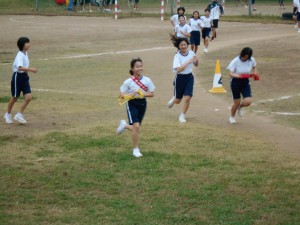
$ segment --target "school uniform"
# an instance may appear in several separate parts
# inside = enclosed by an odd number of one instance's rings
[[[146,112],[147,104],[146,98],[142,98],[140,99],[134,99],[130,100],[126,103],[126,107],[129,123],[131,125],[137,122],[141,124],[145,113]],[[147,88],[147,91],[143,90],[131,77],[124,81],[123,85],[120,88],[121,93],[128,94],[135,92],[139,89],[141,89],[144,93],[147,92],[153,92],[156,88],[151,79],[145,76],[142,76],[139,81]]]
[[[13,97],[19,97],[22,91],[24,96],[25,95],[32,92],[31,91],[31,90],[29,82],[29,77],[27,73],[23,71],[19,71],[19,67],[29,68],[29,60],[27,51],[26,53],[19,51],[16,56],[12,67],[13,73],[11,83],[11,93]]]
[[[210,38],[211,27],[212,19],[211,17],[201,16],[200,19],[201,19],[203,23],[202,38],[205,39],[206,37]]]
[[[297,16],[298,12],[298,6],[299,0],[293,0],[293,7],[294,5],[293,10],[293,15],[296,16]]]
[[[194,77],[192,73],[193,67],[193,63],[190,63],[184,70],[179,73],[175,69],[181,66],[196,55],[195,54],[194,52],[189,50],[187,54],[188,55],[182,55],[180,51],[178,51],[174,57],[173,64],[173,72],[178,74],[176,74],[174,81],[174,95],[176,99],[182,99],[184,95],[185,96],[193,96]]]
[[[245,79],[235,78],[232,77],[230,82],[231,86],[232,93],[233,99],[240,99],[242,93],[243,98],[250,97],[252,97],[250,82],[250,79],[248,78]],[[244,62],[240,58],[240,56],[235,57],[230,63],[227,68],[230,72],[238,74],[250,74],[253,67],[256,67],[256,62],[254,58],[252,57],[248,60]]]
[[[191,32],[190,43],[192,45],[198,45],[196,46],[200,45],[200,35],[201,37],[200,31],[201,29],[204,25],[201,19],[197,18],[197,19],[192,18],[189,20],[189,24],[192,30]]]
[[[189,33],[193,32],[192,31],[191,27],[186,23],[184,25],[178,24],[176,25],[174,30],[176,35],[176,37],[181,38],[186,38],[188,37],[184,35],[179,32]]]
[[[210,9],[210,17],[212,18],[213,22],[214,28],[218,28],[218,24],[220,13],[223,14],[224,12],[224,10],[221,4],[216,1],[213,1],[212,3],[208,5],[207,9]]]

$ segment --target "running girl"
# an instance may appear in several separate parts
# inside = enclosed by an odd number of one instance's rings
[[[186,114],[190,105],[190,102],[193,95],[194,77],[192,73],[193,65],[198,66],[198,59],[193,51],[188,50],[189,43],[187,38],[177,38],[173,35],[171,38],[173,45],[179,50],[174,57],[173,64],[173,70],[176,75],[174,81],[174,95],[172,99],[168,103],[169,109],[175,104],[179,104],[184,96],[184,101],[182,109],[182,112],[179,117],[179,123],[186,123]]]
[[[195,53],[196,53],[200,44],[200,39],[201,39],[200,35],[200,31],[204,25],[201,19],[200,20],[199,12],[194,10],[192,18],[189,20],[189,24],[192,30],[190,39],[191,49]]]
[[[252,102],[252,98],[251,89],[249,78],[242,78],[240,74],[250,74],[252,73],[257,74],[256,63],[255,59],[251,56],[253,52],[251,48],[247,47],[241,51],[240,55],[234,58],[230,63],[227,68],[231,77],[231,87],[233,99],[233,104],[231,108],[231,114],[229,118],[229,124],[235,124],[236,122],[235,115],[238,110],[238,116],[244,116],[243,108],[250,106]],[[241,94],[244,100],[241,102]]]
[[[190,37],[191,35],[192,30],[190,26],[186,23],[185,19],[186,18],[182,15],[177,16],[179,17],[179,24],[176,25],[174,29],[175,35],[178,38],[183,38]]]
[[[118,128],[117,129],[117,134],[121,134],[126,129],[132,131],[133,156],[137,157],[141,157],[142,155],[139,148],[138,149],[140,127],[146,110],[147,103],[145,97],[153,97],[154,95],[155,86],[154,85],[150,78],[142,75],[143,71],[143,64],[141,59],[137,58],[132,60],[130,64],[130,73],[131,77],[125,80],[123,84],[120,88],[120,97],[126,95],[130,95],[134,96],[138,95],[139,90],[143,91],[143,96],[139,96],[139,98],[132,99],[127,102],[126,107],[129,123],[128,125],[125,120],[121,120]]]
[[[210,39],[210,36],[211,28],[213,25],[212,18],[210,16],[210,11],[209,9],[205,9],[205,15],[200,17],[204,25],[203,28],[202,33],[202,37],[204,42],[204,46],[205,46],[203,51],[204,53],[208,53],[208,47]]]
[[[184,7],[180,7],[178,8],[177,9],[177,14],[172,16],[171,15],[170,21],[173,27],[175,27],[178,23],[179,25],[179,16],[182,15],[183,15],[186,20],[186,17],[184,15],[185,12],[185,8]]]
[[[11,92],[12,96],[9,102],[7,111],[4,116],[5,120],[8,125],[13,123],[11,115],[12,108],[19,97],[21,92],[23,92],[24,100],[22,104],[18,113],[14,116],[14,120],[18,121],[18,122],[23,124],[28,123],[23,116],[24,111],[28,105],[32,98],[31,90],[29,82],[29,77],[27,72],[37,73],[38,70],[35,68],[29,68],[29,60],[27,51],[29,50],[30,46],[30,42],[29,38],[25,37],[20,37],[17,42],[17,44],[19,51],[16,56],[13,65],[13,74],[11,82]]]

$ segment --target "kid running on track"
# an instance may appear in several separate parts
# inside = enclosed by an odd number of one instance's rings
[[[142,75],[143,71],[143,64],[141,59],[137,58],[132,60],[130,64],[130,73],[131,77],[125,80],[123,84],[120,88],[120,96],[121,98],[129,95],[133,97],[134,96],[138,97],[130,100],[126,103],[126,107],[129,123],[128,125],[125,120],[121,120],[118,128],[117,129],[117,134],[123,133],[125,129],[132,131],[133,156],[137,157],[141,157],[142,155],[139,148],[138,148],[140,127],[146,110],[147,102],[145,97],[153,97],[154,95],[155,86],[154,85],[150,78]],[[142,91],[142,95],[137,94]]]
[[[191,46],[191,50],[195,52],[193,53],[196,53],[198,49],[199,44],[200,46],[200,42],[201,36],[200,31],[204,25],[201,19],[200,20],[199,12],[194,10],[192,18],[189,20],[189,24],[192,30],[190,40]]]
[[[242,78],[241,74],[251,74],[251,72],[257,75],[256,62],[252,55],[253,52],[251,48],[247,47],[241,51],[240,55],[234,58],[230,63],[227,68],[231,77],[231,88],[233,100],[233,104],[231,108],[231,114],[229,118],[229,124],[235,124],[236,122],[235,117],[237,110],[240,117],[244,116],[243,108],[250,106],[252,102],[252,98],[250,82],[249,78]],[[243,98],[243,101],[241,101],[241,94]]]
[[[203,51],[204,53],[208,53],[208,47],[210,39],[210,35],[212,24],[213,26],[212,18],[210,16],[210,11],[209,9],[205,9],[205,16],[201,16],[201,19],[203,23],[202,37],[204,42],[204,46],[205,46]]]
[[[184,96],[184,101],[182,109],[182,112],[179,117],[179,123],[186,123],[186,114],[190,105],[190,102],[193,95],[194,77],[192,73],[193,65],[198,66],[198,59],[193,51],[188,50],[189,43],[187,38],[178,38],[173,35],[171,37],[173,44],[178,50],[178,51],[174,57],[173,64],[173,71],[176,75],[174,81],[174,95],[168,103],[169,109],[175,104],[179,104]]]
[[[27,51],[29,50],[30,46],[30,42],[29,38],[25,37],[20,37],[17,42],[17,44],[19,51],[16,56],[13,65],[13,74],[11,82],[11,92],[12,96],[9,102],[7,111],[4,116],[5,120],[8,125],[13,123],[11,115],[12,108],[19,97],[21,92],[23,92],[24,100],[20,108],[19,112],[12,118],[22,124],[28,123],[23,117],[23,113],[32,98],[31,90],[29,82],[29,77],[27,72],[37,73],[38,70],[35,68],[29,68],[29,60]]]

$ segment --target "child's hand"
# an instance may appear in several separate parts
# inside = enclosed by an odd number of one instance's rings
[[[38,69],[36,68],[30,68],[30,72],[35,73],[39,72],[38,71]]]

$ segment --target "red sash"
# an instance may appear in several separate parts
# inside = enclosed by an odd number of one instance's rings
[[[132,80],[144,91],[147,92],[148,90],[148,88],[138,79],[134,76],[131,76]]]

